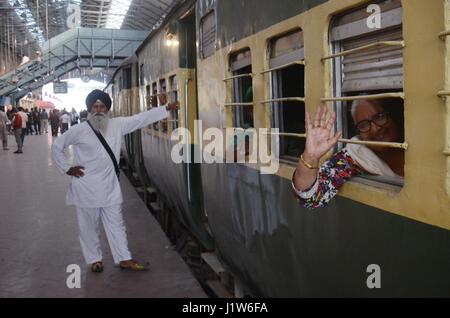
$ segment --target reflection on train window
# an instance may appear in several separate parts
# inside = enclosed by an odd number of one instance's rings
[[[216,29],[216,21],[215,12],[216,11],[212,10],[201,19],[200,24],[200,49],[201,57],[204,59],[208,57],[213,55],[215,51]]]
[[[150,85],[146,85],[146,93],[145,97],[146,101],[146,109],[149,110],[150,110],[152,106],[151,103],[152,99],[151,96],[151,92]]]
[[[123,81],[122,86],[123,89],[130,89],[132,84],[132,72],[131,67],[128,67],[123,69],[122,80]]]
[[[337,101],[334,106],[338,114],[338,130],[342,130],[345,138],[359,139],[365,141],[378,141],[404,143],[403,88],[403,60],[402,9],[400,0],[390,1],[373,1],[366,5],[344,13],[333,18],[330,31],[330,39],[334,54],[342,54],[333,58],[334,84],[334,97],[349,97],[350,101]],[[368,148],[391,168],[395,176],[364,176],[366,178],[397,185],[403,185],[404,150],[400,148],[380,146]],[[383,118],[373,118],[362,123],[355,123],[355,108],[363,104],[377,110]],[[377,4],[381,9],[381,28],[370,28],[367,22],[370,14],[366,11],[369,4]],[[395,128],[396,134],[390,134],[386,131],[392,128],[393,124]],[[370,129],[370,133],[365,133],[366,129]],[[360,97],[368,94],[368,98]]]
[[[245,50],[231,55],[231,70],[233,76],[240,76],[233,79],[232,85],[233,99],[233,104],[242,104],[240,105],[233,106],[233,123],[234,127],[238,127],[246,129],[254,127],[253,120],[253,99],[252,76],[250,75],[252,72],[251,57],[250,50]]]
[[[157,84],[155,81],[152,85],[152,95],[151,100],[152,108],[153,108],[158,106],[158,95]],[[159,128],[159,123],[157,122],[152,125],[154,130],[158,130]]]
[[[288,133],[301,134],[305,133],[304,80],[304,67],[303,63],[304,57],[303,34],[301,30],[297,30],[271,40],[270,43],[270,57],[269,64],[271,77],[271,94],[273,101],[269,101],[272,106],[272,127],[278,128],[281,133]],[[298,158],[304,150],[305,143],[305,139],[292,136],[280,136],[280,158],[293,162],[297,162]]]
[[[167,80],[163,79],[159,81],[160,87],[160,91],[159,95],[165,95],[167,101],[167,92],[166,81]],[[161,122],[162,130],[165,134],[168,130],[167,119],[164,119]],[[162,106],[164,105],[160,105],[158,106]]]
[[[177,76],[173,76],[169,78],[170,86],[170,99],[169,101],[174,103],[178,102],[178,83]],[[177,129],[179,125],[178,120],[178,110],[171,111],[172,128],[173,130]]]
[[[139,86],[145,85],[144,84],[144,64],[140,64],[139,71]]]

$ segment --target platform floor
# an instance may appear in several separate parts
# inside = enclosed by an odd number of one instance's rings
[[[52,162],[50,155],[52,139],[50,135],[25,136],[23,154],[13,154],[17,148],[13,136],[9,136],[9,151],[3,151],[0,147],[0,297],[207,297],[187,266],[177,252],[170,248],[170,243],[157,222],[149,212],[125,176],[120,179],[124,196],[124,216],[126,224],[130,249],[135,259],[150,262],[150,272],[135,272],[121,271],[114,263],[104,233],[102,233],[102,245],[105,269],[103,273],[92,273],[84,262],[78,239],[78,231],[75,208],[65,206],[65,197],[70,178],[60,173]],[[81,288],[69,289],[65,283],[70,274],[65,271],[70,264],[78,264],[81,268]]]

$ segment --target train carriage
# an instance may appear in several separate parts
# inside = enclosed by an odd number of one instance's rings
[[[158,29],[154,30],[137,51],[132,70],[138,70],[136,88],[139,98],[138,108],[116,103],[122,93],[116,81],[111,88],[117,114],[131,114],[158,106],[158,97],[165,93],[170,101],[179,101],[180,109],[165,120],[145,128],[127,142],[128,155],[142,159],[133,161],[133,169],[142,169],[177,217],[201,244],[203,250],[214,249],[244,295],[272,297],[345,297],[450,296],[450,277],[447,273],[450,263],[450,170],[449,63],[450,1],[403,0],[377,1],[343,0],[276,1],[266,0],[200,0],[183,2],[172,10]],[[321,102],[338,114],[336,129],[344,133],[334,152],[355,141],[350,111],[353,102],[361,99],[382,100],[401,124],[403,141],[378,145],[396,149],[404,158],[404,178],[398,179],[362,175],[347,182],[336,197],[323,209],[309,210],[299,205],[292,193],[292,176],[305,144],[305,111],[313,113]],[[279,151],[276,158],[279,169],[274,174],[262,174],[262,165],[248,162],[207,163],[173,162],[172,153],[179,141],[170,139],[177,128],[188,128],[192,135],[188,147],[182,149],[183,154],[192,159],[194,152],[212,149],[201,136],[209,128],[219,128],[226,135],[237,129],[277,128]],[[249,148],[246,138],[223,144],[223,153],[236,152],[239,145],[248,160]],[[381,276],[381,287],[371,281],[374,272]],[[202,120],[201,130],[195,131],[194,119]],[[274,151],[276,147],[273,139],[266,145]]]
[[[438,34],[448,28],[448,1],[291,1],[283,3],[268,1],[197,1],[199,52],[197,67],[199,93],[199,116],[205,129],[212,127],[243,127],[242,123],[254,128],[275,127],[280,131],[279,171],[272,175],[260,174],[259,168],[247,163],[221,164],[202,164],[202,172],[205,208],[218,251],[228,268],[253,296],[449,296],[450,278],[446,271],[450,264],[449,245],[450,208],[448,193],[448,149],[448,128],[447,101],[436,96],[448,83],[448,48]],[[404,150],[404,180],[400,183],[368,176],[353,179],[345,185],[339,195],[325,208],[310,211],[298,205],[291,195],[291,180],[297,159],[304,146],[304,111],[313,111],[322,102],[339,113],[337,128],[344,131],[344,137],[351,137],[351,128],[348,122],[348,103],[363,97],[390,100],[404,123],[404,143],[386,145]],[[367,280],[371,272],[371,265],[378,266],[381,272],[381,288],[369,288]],[[380,25],[371,26],[371,15],[380,9]],[[245,100],[245,89],[252,89],[252,100]],[[215,40],[210,40],[208,32],[214,32]]]
[[[129,155],[142,159],[131,166],[140,176],[143,181],[143,188],[147,189],[151,184],[158,191],[160,198],[159,206],[152,206],[163,210],[161,217],[167,229],[172,221],[181,223],[191,234],[203,249],[212,249],[213,244],[205,223],[202,204],[202,191],[200,173],[200,168],[198,164],[176,164],[171,158],[172,147],[179,141],[170,138],[172,132],[181,126],[193,130],[193,124],[197,114],[195,71],[195,23],[193,1],[187,1],[173,9],[170,14],[158,29],[152,32],[149,36],[136,51],[136,59],[132,62],[133,80],[136,74],[137,82],[133,82],[132,92],[138,94],[139,100],[129,100],[133,105],[123,104],[118,112],[122,114],[127,108],[133,114],[160,106],[160,96],[165,95],[168,102],[178,102],[180,106],[178,111],[172,111],[169,118],[149,126],[134,134],[127,144],[132,151]],[[181,150],[193,154],[194,142],[190,139],[189,147]],[[165,211],[163,206],[167,206],[169,210]],[[118,94],[122,94],[122,89]]]

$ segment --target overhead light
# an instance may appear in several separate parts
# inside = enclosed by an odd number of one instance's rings
[[[179,44],[179,42],[172,33],[167,33],[166,36],[166,46],[170,46],[168,47],[174,46],[178,46]]]

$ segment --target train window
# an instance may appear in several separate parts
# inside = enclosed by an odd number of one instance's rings
[[[130,89],[132,85],[132,74],[131,67],[128,67],[123,69],[122,80],[123,81],[122,86],[123,89]]]
[[[171,77],[170,76],[169,82],[170,80],[170,102],[178,102],[178,85],[177,76],[175,75]],[[171,111],[172,128],[173,130],[177,129],[179,124],[178,121],[178,110],[173,110],[175,111]]]
[[[303,35],[302,30],[296,30],[282,36],[272,39],[269,43],[269,59],[271,91],[271,98],[268,102],[272,108],[272,127],[278,128],[280,133],[297,134],[305,134],[305,128],[304,124],[305,118],[304,95],[304,58]],[[280,158],[292,162],[297,162],[298,158],[304,150],[305,140],[294,136],[280,136]]]
[[[145,85],[144,84],[144,64],[140,64],[139,71],[139,83],[140,81],[139,86]]]
[[[152,108],[158,106],[158,95],[157,84],[155,81],[152,85],[152,91],[151,100]],[[159,128],[159,122],[155,122],[153,125],[153,129],[156,130],[160,129]]]
[[[248,49],[231,55],[230,64],[233,77],[232,81],[233,103],[233,123],[234,127],[238,127],[246,129],[254,127],[253,120],[253,102],[252,71],[251,57],[250,50]]]
[[[150,85],[146,85],[146,93],[145,97],[146,107],[147,110],[150,110],[152,106],[151,103],[151,90]]]
[[[215,51],[216,29],[216,19],[215,12],[216,11],[212,10],[201,19],[200,24],[200,43],[201,47],[200,51],[201,53],[201,57],[204,59],[208,57],[213,55]]]
[[[161,79],[159,83],[160,83],[160,95],[166,95],[166,100],[168,99],[167,94],[166,80],[165,79]],[[167,119],[163,119],[161,122],[162,126],[162,131],[167,133],[168,129]],[[163,105],[158,105],[161,106]]]
[[[336,16],[332,19],[330,31],[330,38],[333,54],[327,57],[333,60],[333,86],[334,96],[332,100],[338,115],[338,129],[343,131],[344,138],[349,139],[367,141],[384,141],[389,143],[379,147],[369,146],[378,157],[392,168],[387,177],[375,177],[367,175],[367,178],[397,185],[403,185],[404,151],[401,146],[404,141],[403,90],[403,62],[402,9],[400,0],[373,1],[363,6]],[[382,136],[374,136],[364,133],[367,127],[357,128],[355,110],[363,103],[369,103],[373,108],[381,111],[387,115],[387,125],[377,124],[376,118],[369,122],[370,131],[384,127],[395,127],[396,133],[391,136],[385,131]],[[381,12],[379,24],[372,19],[368,5],[377,5]]]

